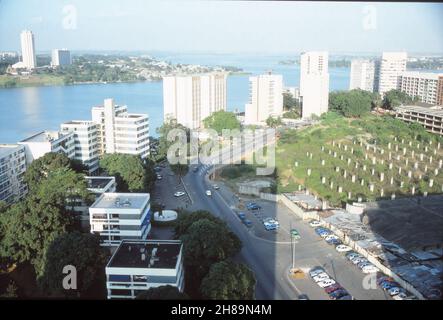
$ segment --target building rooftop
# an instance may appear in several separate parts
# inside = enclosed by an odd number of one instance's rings
[[[299,192],[286,193],[285,196],[290,200],[298,205],[304,210],[310,211],[311,210],[318,210],[322,208],[322,201],[318,199],[314,196],[301,191]]]
[[[170,269],[175,269],[182,246],[181,240],[143,240],[137,241],[123,240],[113,255],[108,263],[107,268],[147,268]]]
[[[68,121],[61,124],[61,126],[66,125],[92,125],[96,124],[92,121],[88,120],[70,120],[72,121]]]
[[[109,183],[115,180],[115,178],[113,177],[87,176],[86,175],[85,179],[89,188],[94,189],[102,189],[106,187]]]
[[[10,153],[15,151],[15,149],[17,150],[22,147],[22,146],[15,144],[0,144],[0,158],[6,155],[10,154]]]
[[[100,208],[109,209],[114,208],[137,209],[141,210],[150,199],[150,193],[103,193],[91,206],[90,208]]]
[[[435,106],[431,107],[415,106],[400,106],[395,109],[398,112],[405,112],[403,111],[410,112],[414,112],[426,114],[435,116],[439,116],[442,117],[443,115],[443,108],[441,107]]]
[[[56,140],[62,137],[62,136],[59,132],[55,131],[43,131],[26,138],[19,142],[51,142]]]

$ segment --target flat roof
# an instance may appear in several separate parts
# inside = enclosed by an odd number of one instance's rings
[[[436,116],[443,116],[443,109],[440,107],[435,107],[437,106],[432,107],[412,106],[400,106],[395,109],[398,112],[406,111],[410,112],[414,112],[426,114]]]
[[[23,146],[15,144],[0,144],[0,157],[2,157],[11,153],[12,152],[19,150],[21,148],[23,148]]]
[[[63,137],[58,131],[42,131],[40,132],[22,140],[19,142],[51,142]]]
[[[87,125],[96,124],[93,121],[89,120],[70,120],[72,121],[68,121],[61,124],[62,126],[65,125]]]
[[[176,267],[179,254],[182,246],[182,242],[178,240],[138,240],[140,241],[123,240],[109,261],[107,267],[122,268],[148,268],[169,269],[173,269]]]
[[[85,178],[86,182],[87,180],[88,188],[98,189],[102,189],[107,186],[110,182],[114,180],[114,177],[103,177],[99,176],[95,177],[91,176],[86,176]]]
[[[103,208],[108,209],[112,208],[135,209],[143,209],[144,204],[150,199],[150,193],[103,193],[91,206],[90,208]]]

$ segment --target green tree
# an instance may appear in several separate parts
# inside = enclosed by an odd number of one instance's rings
[[[329,106],[330,110],[339,112],[346,117],[360,117],[364,115],[369,113],[374,106],[374,104],[377,99],[376,94],[371,93],[363,90],[357,89],[348,91],[344,91],[332,92],[329,97]]]
[[[299,108],[300,106],[299,102],[293,96],[293,95],[287,92],[284,92],[283,95],[283,106],[284,110],[291,110]]]
[[[213,264],[210,268],[209,272],[202,281],[201,286],[201,292],[203,297],[207,299],[222,300],[252,300],[255,296],[255,290],[256,280],[254,274],[246,265],[234,262],[229,260],[226,260]]]
[[[169,285],[164,285],[166,286],[161,286],[149,289],[137,295],[136,299],[139,300],[188,300],[189,296],[185,293],[180,292],[177,287]]]
[[[213,113],[202,121],[206,129],[207,128],[214,129],[220,135],[223,129],[230,129],[228,130],[240,129],[240,123],[236,117],[234,113],[225,111],[221,110],[223,111],[218,111]]]
[[[418,102],[418,98],[414,98],[399,90],[394,90],[387,91],[385,94],[383,98],[382,104],[382,108],[391,110],[401,105],[408,105],[406,104],[412,105],[417,103]]]
[[[178,239],[183,235],[187,233],[190,226],[195,222],[204,219],[210,220],[210,221],[221,224],[226,226],[225,222],[216,217],[208,211],[204,210],[199,210],[192,212],[180,212],[179,216],[175,222],[174,231],[176,240]]]
[[[158,154],[157,159],[166,159],[167,153],[169,148],[174,142],[167,139],[169,132],[174,129],[181,130],[186,134],[188,144],[190,140],[190,130],[182,125],[178,123],[174,119],[168,120],[170,121],[165,121],[163,125],[155,130],[159,136],[158,141],[158,148],[157,150]]]
[[[39,284],[43,290],[50,294],[57,295],[75,296],[79,297],[86,293],[96,281],[101,280],[104,286],[104,270],[108,257],[108,255],[100,245],[100,241],[98,236],[92,234],[76,232],[63,234],[55,239],[50,245],[45,256],[44,272],[39,280]],[[63,272],[63,268],[68,265],[72,265],[76,268],[77,276],[77,290],[65,290],[62,285],[64,277],[66,276]]]
[[[146,169],[141,158],[137,155],[123,154],[114,153],[116,154],[105,154],[100,161],[100,167],[109,174],[116,177],[117,187],[119,192],[141,192],[146,191],[147,180],[146,175]]]
[[[268,126],[272,128],[276,128],[278,126],[282,125],[282,122],[281,117],[275,117],[269,116],[266,120],[267,127]]]

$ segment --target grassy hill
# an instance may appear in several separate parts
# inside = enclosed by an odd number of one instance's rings
[[[279,140],[276,150],[277,184],[278,192],[290,192],[306,187],[312,192],[336,205],[342,204],[347,201],[355,201],[360,198],[364,201],[394,196],[442,192],[443,178],[439,162],[443,157],[443,139],[439,136],[428,133],[420,125],[414,124],[410,125],[389,116],[380,117],[369,115],[358,119],[346,118],[333,113],[327,113],[320,124],[300,131],[290,130],[284,132]],[[436,146],[441,143],[441,149]]]

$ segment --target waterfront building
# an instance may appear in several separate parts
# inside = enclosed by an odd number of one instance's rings
[[[74,134],[73,132],[69,132],[65,134],[55,131],[42,131],[27,138],[17,143],[25,146],[26,156],[26,161],[28,166],[33,161],[43,156],[47,153],[51,152],[58,153],[64,153],[68,158],[73,159],[75,158],[75,147]]]
[[[399,89],[407,94],[412,97],[418,97],[421,102],[426,103],[432,105],[443,105],[443,73],[437,74],[439,73],[412,72],[410,71],[401,73],[399,77]]]
[[[275,75],[270,73],[267,74],[249,77],[250,88],[249,91],[249,101],[245,106],[245,118],[244,123],[248,125],[251,124],[264,124],[268,117],[279,117],[283,112],[283,79],[282,75]]]
[[[22,31],[20,36],[21,42],[22,58],[23,66],[27,68],[28,69],[34,69],[37,65],[36,60],[35,47],[34,36],[32,32],[28,30],[23,30],[25,31]]]
[[[79,161],[88,168],[88,173],[93,173],[97,171],[99,167],[99,148],[98,141],[97,124],[92,121],[73,120],[62,124],[61,123],[60,130],[62,134],[67,134],[72,132],[74,137],[74,141],[75,153],[73,158]]]
[[[349,90],[358,89],[364,90],[366,91],[373,92],[374,88],[374,84],[375,64],[373,61],[365,60],[352,60],[351,65],[350,79],[350,83]]]
[[[123,240],[118,247],[110,259],[105,269],[106,277],[107,299],[134,299],[138,295],[152,288],[167,285],[175,286],[182,293],[184,288],[183,246],[181,240],[147,240],[143,241],[127,240]]]
[[[17,201],[24,197],[27,192],[27,187],[23,180],[23,176],[26,170],[26,159],[25,146],[14,144],[0,144],[0,201],[4,201],[8,203],[12,203]]]
[[[380,67],[378,85],[378,92],[383,96],[387,92],[394,89],[399,89],[399,78],[400,74],[406,71],[407,57],[407,52],[383,52]]]
[[[191,129],[196,129],[202,127],[202,121],[213,113],[222,110],[226,110],[226,90],[227,74],[223,72],[215,72],[206,74],[182,75],[168,76],[163,78],[163,88],[164,120],[166,122],[174,119],[179,123]]]
[[[120,153],[137,155],[144,159],[149,155],[149,118],[147,114],[140,114],[128,113],[127,106],[119,105],[115,105],[113,99],[105,99],[103,106],[97,106],[92,108],[92,121],[97,124],[98,140],[99,150],[100,154],[111,153]]]
[[[54,49],[52,50],[51,65],[54,66],[63,66],[70,65],[71,63],[71,55],[69,50],[65,49]]]
[[[90,224],[90,232],[99,235],[103,246],[114,246],[120,244],[121,240],[142,240],[146,239],[151,227],[150,222],[151,215],[150,204],[150,193],[102,193],[89,208]]]
[[[313,116],[319,116],[328,111],[329,97],[329,84],[328,61],[328,52],[310,51],[312,52],[306,52],[301,54],[300,63],[300,91],[302,111],[302,119],[308,119]]]

